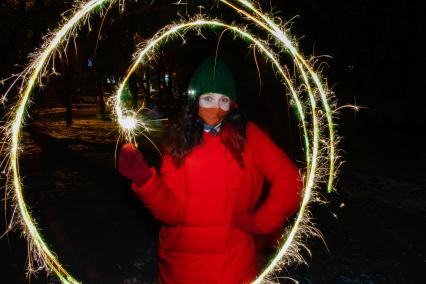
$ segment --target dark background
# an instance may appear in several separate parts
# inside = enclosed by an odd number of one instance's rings
[[[345,163],[341,166],[335,193],[328,195],[322,191],[329,204],[312,206],[313,214],[328,246],[318,239],[306,240],[313,256],[306,255],[308,265],[291,266],[282,272],[282,277],[292,277],[303,283],[426,283],[424,238],[426,177],[424,163],[425,97],[423,72],[425,47],[424,14],[420,1],[367,1],[305,0],[301,1],[271,1],[274,13],[286,20],[292,19],[291,33],[299,42],[298,48],[306,55],[322,56],[323,73],[340,106],[353,103],[360,107],[359,112],[349,108],[340,109],[337,121],[342,159]],[[37,144],[34,154],[23,155],[21,163],[28,201],[50,244],[68,269],[85,283],[150,283],[155,277],[156,225],[127,188],[127,181],[118,176],[111,161],[115,144],[85,144],[78,140],[53,139],[48,131],[41,132],[29,122],[29,144]],[[28,54],[41,44],[41,39],[48,29],[55,28],[62,12],[69,8],[72,1],[4,1],[0,5],[1,56],[0,76],[5,78],[21,70],[26,63]],[[280,119],[282,112],[288,112],[286,102],[267,94],[281,91],[270,69],[261,63],[265,76],[262,87],[263,100],[257,98],[258,82],[251,55],[237,56],[245,44],[225,37],[222,47],[236,66],[248,65],[240,76],[248,96],[242,100],[250,117],[270,130],[276,141],[283,146],[296,161],[302,161],[297,130],[291,118]],[[113,10],[110,16],[117,24],[106,25],[95,62],[98,73],[119,74],[128,66],[134,42],[129,34],[137,33],[147,37],[177,16],[165,1],[157,1],[150,10],[147,5],[130,1],[130,10],[121,15]],[[0,256],[2,283],[25,283],[26,245],[17,229],[1,239]],[[189,36],[187,47],[178,48],[173,44],[166,46],[157,63],[174,61],[174,68],[181,70],[183,83],[204,53],[215,49],[216,39],[201,41]],[[36,91],[40,96],[49,92],[49,86],[58,86],[59,93],[66,85],[70,90],[64,97],[72,97],[79,81],[59,63],[63,79]],[[93,54],[96,41],[94,35],[83,29],[78,39],[79,53],[70,52],[70,58],[85,58]],[[32,278],[33,283],[55,283],[54,277],[46,277],[42,271]],[[41,97],[34,99],[34,108],[50,103]],[[270,1],[260,1],[264,10],[271,10]],[[234,14],[223,11],[223,17],[233,19]],[[75,122],[80,118],[78,111],[73,117]],[[3,206],[2,215],[11,214]],[[195,6],[189,6],[190,11],[199,9]]]

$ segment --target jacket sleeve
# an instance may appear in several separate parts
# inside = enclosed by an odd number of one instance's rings
[[[166,155],[163,160],[160,172],[161,178],[157,173],[156,168],[150,168],[153,177],[146,183],[140,187],[133,183],[132,188],[142,202],[151,212],[156,218],[169,225],[178,225],[182,220],[185,203],[185,190],[183,181],[182,168],[176,168],[172,161],[170,156]]]
[[[298,169],[284,152],[270,138],[267,134],[254,124],[248,124],[247,138],[252,147],[252,154],[255,165],[260,172],[271,184],[269,195],[263,204],[252,216],[252,224],[257,228],[259,233],[271,233],[278,229],[297,209],[300,205],[301,197],[301,191],[303,187],[301,177]]]

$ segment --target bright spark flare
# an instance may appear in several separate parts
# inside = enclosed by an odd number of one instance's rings
[[[258,26],[264,29],[276,39],[277,43],[259,39],[253,34],[248,31],[248,27],[240,27],[236,25],[223,23],[219,19],[211,20],[199,14],[195,19],[167,26],[160,31],[141,49],[136,53],[134,61],[115,95],[114,108],[117,121],[126,140],[134,143],[136,135],[140,133],[149,139],[144,132],[150,132],[145,122],[137,117],[138,111],[126,110],[121,104],[119,99],[128,80],[141,62],[148,62],[155,53],[157,47],[178,35],[183,36],[187,30],[192,29],[219,27],[230,31],[241,38],[249,42],[274,66],[286,87],[296,107],[302,128],[307,164],[302,203],[296,219],[292,227],[283,234],[283,243],[276,255],[269,265],[253,283],[272,281],[271,274],[287,263],[294,261],[305,262],[299,253],[300,247],[304,247],[302,236],[322,235],[311,225],[308,208],[309,203],[316,199],[315,194],[315,188],[323,173],[318,170],[318,164],[322,161],[329,161],[329,174],[327,190],[331,192],[335,170],[335,135],[333,121],[333,112],[328,101],[329,94],[320,78],[313,68],[296,49],[294,44],[279,25],[275,24],[276,20],[268,17],[247,0],[219,0],[246,17]],[[76,35],[79,26],[98,8],[105,4],[114,4],[117,0],[93,0],[77,7],[73,16],[55,33],[46,42],[42,47],[42,52],[34,56],[35,60],[18,77],[9,89],[21,78],[23,83],[23,88],[12,119],[5,132],[9,140],[4,142],[10,146],[9,159],[9,168],[16,205],[19,210],[21,225],[30,245],[33,249],[33,256],[39,266],[33,270],[33,261],[30,256],[28,269],[29,273],[42,268],[55,273],[63,283],[78,283],[61,265],[42,239],[25,203],[22,193],[21,179],[19,173],[18,153],[20,132],[26,107],[31,93],[38,80],[42,78],[50,62],[54,73],[54,57],[61,45],[65,49],[70,38]],[[294,86],[294,82],[280,63],[278,54],[286,51],[293,57],[308,97],[305,103],[301,97],[302,93]],[[324,126],[322,117],[317,109],[317,94],[319,94],[322,105],[324,109],[328,128],[328,140],[326,144],[327,157],[322,156],[323,150],[318,142],[326,139],[320,135]],[[124,9],[124,0],[119,0],[120,9]],[[309,112],[305,110],[304,104],[310,106]],[[1,102],[6,100],[7,91]],[[143,132],[137,132],[139,128],[143,128]],[[310,124],[312,129],[307,129]],[[277,53],[272,49],[278,49]]]
[[[136,129],[137,123],[136,119],[132,117],[123,117],[121,121],[119,121],[119,122],[122,127],[123,128],[128,131],[131,131]]]

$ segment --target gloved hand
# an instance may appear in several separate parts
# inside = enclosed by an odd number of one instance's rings
[[[139,187],[143,185],[150,179],[152,175],[148,165],[144,162],[142,153],[132,144],[125,144],[120,151],[119,157],[118,170],[121,174],[130,179]]]
[[[233,227],[249,234],[262,234],[262,233],[256,226],[254,220],[254,214],[250,214],[249,212],[239,212],[233,216],[232,223]]]

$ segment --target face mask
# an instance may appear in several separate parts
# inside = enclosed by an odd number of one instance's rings
[[[202,95],[201,95],[199,99],[199,106],[203,108],[219,108],[224,111],[229,111],[231,103],[231,99],[228,96],[220,94],[214,93],[207,93]]]
[[[229,111],[225,111],[220,108],[209,108],[199,107],[199,111],[198,116],[202,119],[204,123],[210,126],[214,126],[220,122],[225,118]]]

